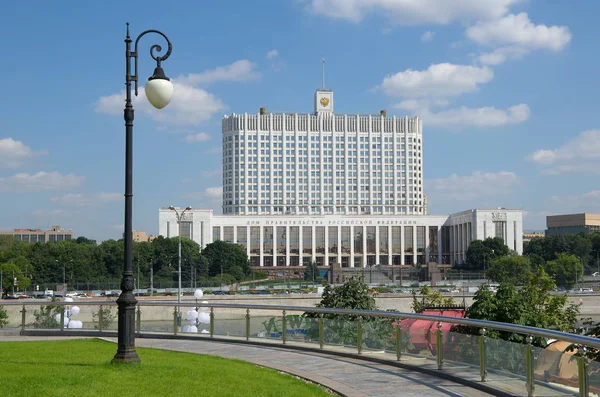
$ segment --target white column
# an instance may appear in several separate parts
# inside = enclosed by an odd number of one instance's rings
[[[311,226],[311,238],[312,248],[311,261],[314,262],[316,261],[316,230],[315,226]]]
[[[425,226],[425,263],[428,264],[430,260],[430,249],[429,230],[429,226]]]
[[[405,247],[404,242],[405,226],[400,226],[400,235],[401,259],[401,265],[405,265],[405,258],[404,253]]]
[[[259,259],[261,268],[263,265],[264,267],[263,256],[263,251],[264,231],[263,227],[265,226],[261,225],[259,227]]]
[[[375,246],[376,258],[376,264],[380,264],[380,243],[379,226],[374,226],[376,230],[375,236],[375,240],[376,248]]]
[[[272,243],[273,251],[273,259],[272,257],[273,262],[273,266],[277,266],[278,264],[277,242],[278,240],[277,232],[277,228],[276,226],[272,226],[273,234],[273,239]]]
[[[324,264],[327,266],[329,263],[329,227],[327,226],[321,226],[325,228],[325,233],[324,231],[325,239],[325,243],[324,248],[325,246],[324,260]]]
[[[437,236],[438,254],[437,252],[438,258],[438,264],[442,264],[442,249],[441,232],[441,226],[438,226],[437,229]]]
[[[350,227],[350,267],[354,268],[354,254],[355,250],[354,243],[354,227],[353,225],[351,226],[347,226]]]
[[[413,240],[413,264],[417,264],[417,230],[416,226],[412,225],[413,231],[412,238]]]
[[[342,254],[341,245],[342,247],[341,240],[341,232],[342,226],[336,226],[336,230],[338,238],[337,239],[337,256],[336,263],[340,264],[341,267],[342,258]]]
[[[283,226],[285,227],[286,239],[285,249],[286,253],[286,266],[290,266],[290,230],[289,226]]]
[[[367,228],[366,226],[362,226],[361,225],[362,229],[363,250],[363,251],[361,268],[362,267],[366,267],[367,261],[367,234],[366,232]]]
[[[387,227],[388,231],[388,264],[393,265],[393,261],[392,244],[392,226],[389,226]]]
[[[302,226],[298,226],[299,234],[299,265],[302,266],[303,266],[303,235]]]

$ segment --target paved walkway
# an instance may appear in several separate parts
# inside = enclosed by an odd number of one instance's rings
[[[357,359],[347,358],[313,352],[305,352],[266,346],[261,347],[201,340],[191,342],[187,340],[153,339],[137,338],[136,346],[211,355],[240,360],[275,369],[318,383],[344,396],[354,397],[429,396],[484,396],[488,394],[453,382],[428,375],[383,364],[372,363]],[[36,337],[0,336],[0,341],[24,341],[58,339],[64,340],[66,337]],[[105,339],[116,342],[116,338]]]

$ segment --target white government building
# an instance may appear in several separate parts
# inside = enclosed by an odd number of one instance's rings
[[[511,250],[522,253],[522,211],[518,209],[471,210],[449,215],[427,215],[427,200],[423,190],[423,150],[422,123],[420,119],[387,117],[384,110],[378,115],[334,115],[333,110],[333,92],[321,89],[315,93],[315,114],[272,114],[261,108],[259,114],[225,115],[222,122],[223,146],[223,215],[214,215],[211,210],[193,209],[185,212],[178,229],[176,213],[166,207],[159,210],[159,234],[166,237],[184,236],[197,242],[202,247],[218,239],[239,244],[245,248],[253,266],[299,266],[313,261],[322,266],[361,267],[376,265],[406,265],[432,263],[454,264],[463,262],[471,240],[500,236]]]

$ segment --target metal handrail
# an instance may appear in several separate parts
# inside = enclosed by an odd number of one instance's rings
[[[594,348],[600,349],[600,339],[571,333],[520,325],[483,320],[401,312],[395,312],[376,310],[360,310],[327,308],[296,306],[241,304],[213,303],[205,303],[188,301],[179,303],[166,301],[144,301],[138,302],[137,306],[194,307],[261,310],[303,312],[311,312],[315,313],[387,318],[395,320],[402,319],[412,319],[455,324],[510,332],[525,335],[559,340]],[[87,306],[116,305],[115,301],[79,301],[75,302],[8,302],[0,304],[6,306],[38,306],[45,305],[68,306]]]

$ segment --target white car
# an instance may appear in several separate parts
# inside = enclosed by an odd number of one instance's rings
[[[591,276],[595,277],[599,277],[600,276],[600,272],[595,272],[591,274],[593,275]]]

